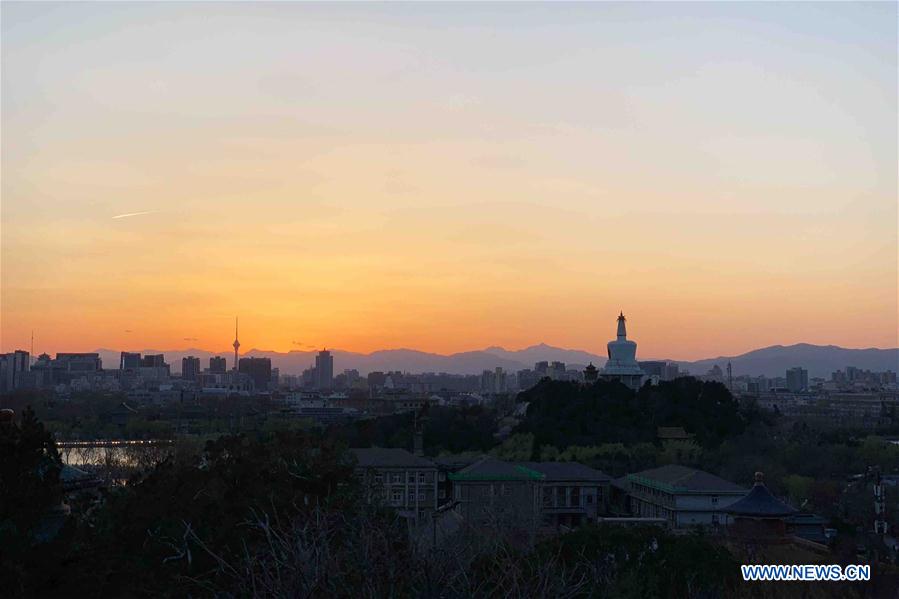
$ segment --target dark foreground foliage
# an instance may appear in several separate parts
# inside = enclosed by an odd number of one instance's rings
[[[60,520],[61,526],[47,534],[46,515],[60,505],[59,460],[51,439],[31,414],[25,414],[21,424],[2,429],[0,465],[2,487],[0,565],[4,585],[1,594],[16,597],[543,597],[691,598],[801,596],[866,596],[866,587],[751,586],[739,580],[738,558],[719,543],[697,535],[674,536],[661,529],[590,526],[523,546],[510,535],[465,531],[436,547],[413,542],[408,523],[391,510],[367,503],[353,475],[353,461],[343,444],[316,432],[284,432],[223,437],[210,443],[199,453],[176,453],[124,486],[105,491],[100,501],[68,497],[73,514]]]

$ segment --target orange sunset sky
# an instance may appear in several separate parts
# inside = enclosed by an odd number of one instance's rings
[[[446,353],[499,345],[512,349],[541,342],[602,353],[622,309],[642,357],[689,359],[734,354],[768,345],[804,342],[852,347],[897,347],[897,7],[896,3],[504,4],[24,4],[2,4],[2,190],[0,350],[27,349],[34,329],[36,352],[199,348],[227,352],[233,339],[233,318],[240,315],[242,347],[285,351],[324,346],[356,351],[403,347]]]

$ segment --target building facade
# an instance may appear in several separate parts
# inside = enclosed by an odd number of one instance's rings
[[[557,527],[575,527],[596,520],[598,515],[607,513],[610,494],[611,477],[601,472],[576,462],[527,462],[520,465],[541,474],[539,506],[542,524]]]
[[[393,507],[406,517],[418,518],[428,512],[433,512],[438,506],[438,470],[436,465],[428,459],[413,454],[403,449],[393,448],[360,448],[349,450],[357,458],[355,471],[370,499],[378,499],[385,504]]]
[[[629,507],[632,516],[644,518],[663,518],[670,528],[677,529],[696,527],[718,527],[728,523],[726,508],[746,495],[746,489],[709,473],[679,465],[668,465],[627,475]]]

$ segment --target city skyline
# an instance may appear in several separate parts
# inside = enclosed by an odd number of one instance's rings
[[[492,346],[523,348],[540,342],[602,354],[619,309],[628,315],[643,356],[690,360],[796,343],[897,348],[896,4],[599,4],[551,6],[145,4],[115,5],[3,4],[1,353],[28,347],[34,329],[36,352],[199,347],[226,353],[235,313],[244,345],[282,352],[336,347],[361,352],[404,347],[445,354]]]

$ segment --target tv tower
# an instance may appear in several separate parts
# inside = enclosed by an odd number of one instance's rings
[[[233,343],[234,353],[233,371],[238,372],[238,351],[240,344],[238,338],[238,319],[239,318],[235,317],[235,339]]]

